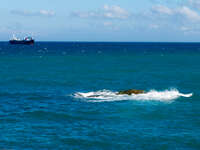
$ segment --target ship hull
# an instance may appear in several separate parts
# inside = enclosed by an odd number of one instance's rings
[[[22,40],[18,41],[20,40],[10,40],[9,43],[12,44],[21,44],[30,45],[34,44],[34,40],[28,40],[30,41]]]

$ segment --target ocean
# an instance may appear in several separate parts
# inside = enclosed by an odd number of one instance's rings
[[[49,149],[84,150],[129,150],[161,150],[194,150],[200,149],[200,43],[142,43],[126,42],[122,43],[118,42],[37,42],[33,45],[11,45],[7,42],[0,42],[0,149],[9,150],[45,150]],[[118,95],[118,91],[132,89],[146,90],[144,94]]]

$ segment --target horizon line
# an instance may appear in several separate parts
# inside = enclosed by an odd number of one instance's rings
[[[70,42],[77,43],[200,43],[200,41],[69,41],[59,40],[61,41],[57,40],[35,40],[36,44],[38,42],[56,42],[54,43],[59,42],[57,43],[61,42],[65,43],[63,42],[70,43]],[[9,42],[9,39],[8,41],[6,40],[0,40],[0,42]]]

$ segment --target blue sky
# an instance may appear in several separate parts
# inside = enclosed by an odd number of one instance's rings
[[[87,0],[56,0],[34,0],[30,1],[24,0],[10,0],[1,2],[0,9],[0,15],[1,19],[0,28],[0,40],[7,40],[14,34],[20,37],[28,35],[32,35],[36,40],[40,41],[155,41],[178,42],[182,41],[195,42],[200,42],[200,0],[103,0],[99,1]]]

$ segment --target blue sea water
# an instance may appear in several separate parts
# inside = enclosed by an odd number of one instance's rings
[[[0,42],[0,149],[25,150],[39,149],[43,150],[50,149],[83,149],[89,150],[114,149],[125,150],[130,149],[165,150],[184,149],[191,150],[200,149],[200,43],[149,43],[85,42],[36,42],[35,45],[10,45],[6,42]],[[131,89],[144,89],[146,94],[134,95],[117,95],[117,91]]]

